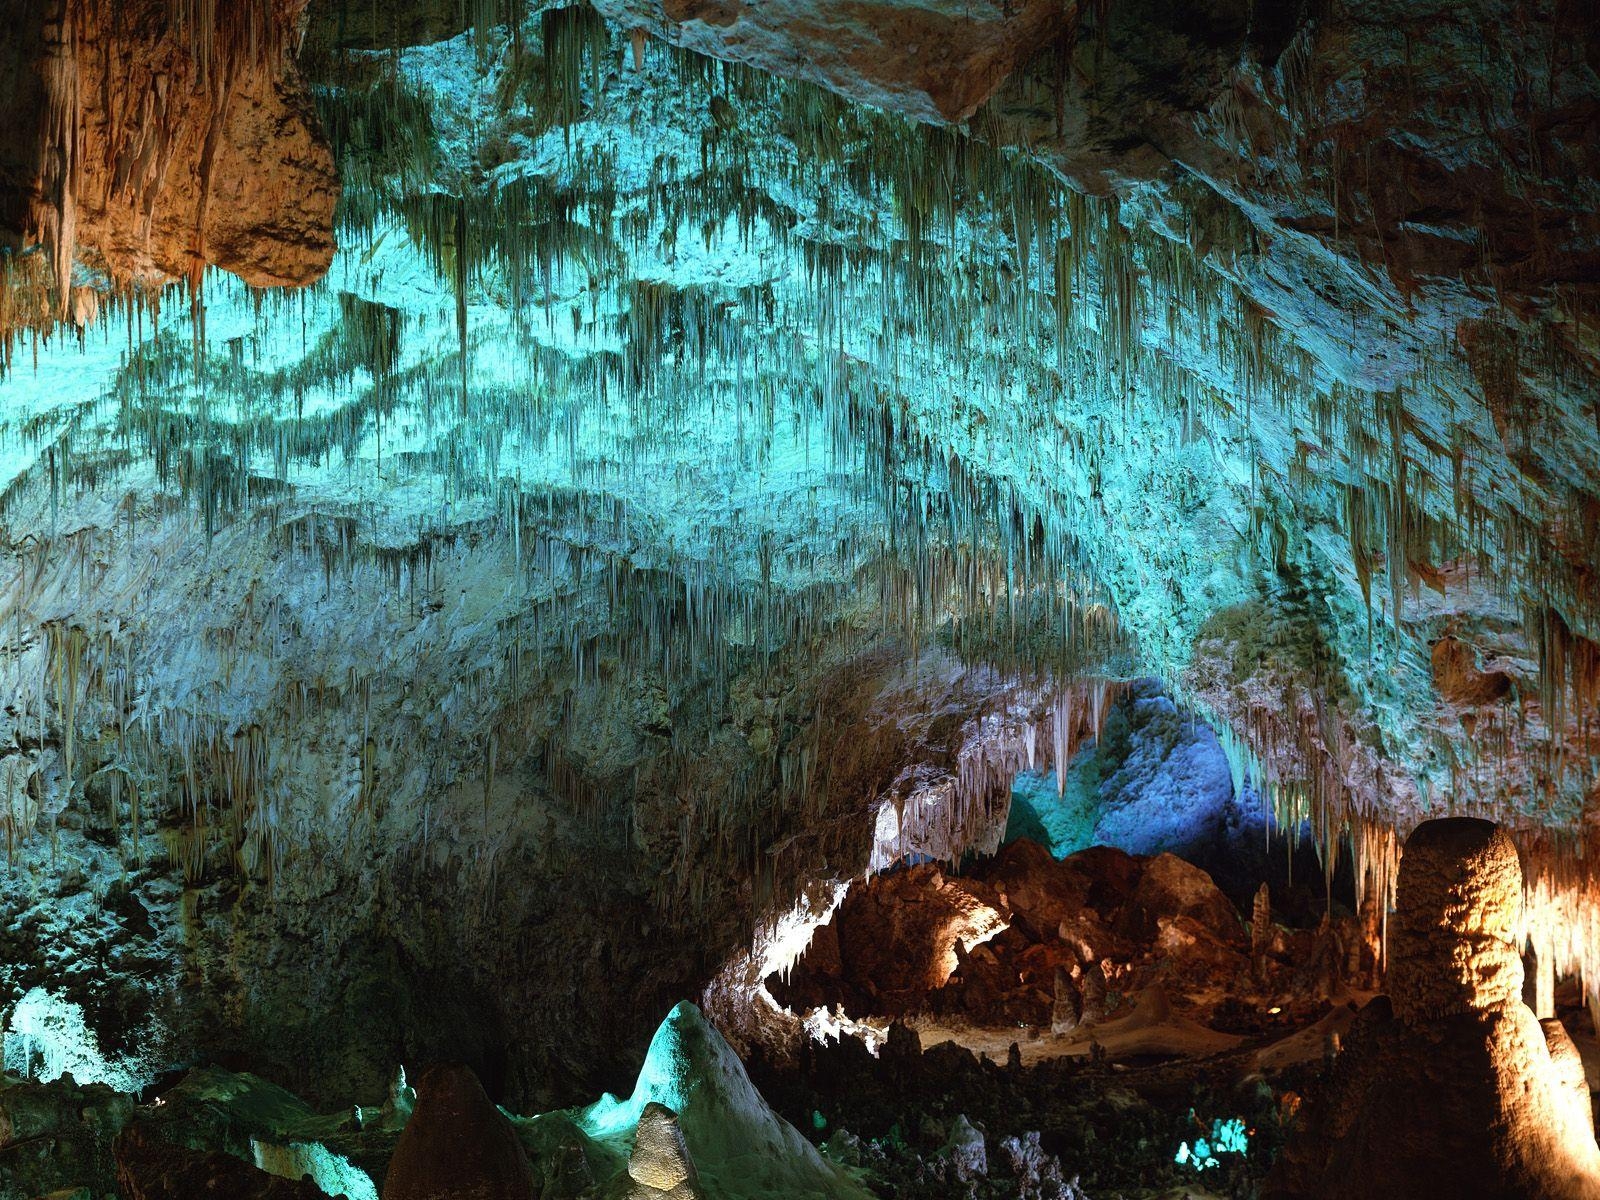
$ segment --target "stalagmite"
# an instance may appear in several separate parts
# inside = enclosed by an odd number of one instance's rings
[[[1259,977],[1263,969],[1266,953],[1272,941],[1272,926],[1270,886],[1264,881],[1257,891],[1253,902],[1250,935],[1252,969]]]
[[[1386,998],[1375,1001],[1358,1017],[1336,1065],[1334,1085],[1292,1145],[1275,1178],[1276,1195],[1287,1197],[1411,1197],[1426,1195],[1563,1200],[1600,1197],[1600,1154],[1586,1097],[1579,1103],[1570,1039],[1556,1022],[1543,1027],[1522,1001],[1522,965],[1516,941],[1523,884],[1515,848],[1506,833],[1488,821],[1450,817],[1424,823],[1408,837],[1400,866]]]
[[[382,1186],[382,1200],[532,1200],[534,1194],[532,1173],[526,1154],[507,1120],[485,1094],[475,1074],[463,1065],[441,1064],[426,1068],[417,1079],[414,1107],[396,1147]]]
[[[698,1186],[697,1175],[675,1113],[659,1103],[650,1102],[643,1109],[636,1128],[633,1147],[627,1169],[631,1185],[627,1194],[629,1200],[697,1200],[702,1194]]]
[[[1079,1024],[1082,1014],[1082,1000],[1069,974],[1063,968],[1057,967],[1053,977],[1053,1004],[1051,1016],[1051,1032],[1058,1035],[1072,1032]]]

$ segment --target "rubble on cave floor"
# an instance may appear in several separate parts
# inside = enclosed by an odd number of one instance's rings
[[[801,1043],[787,1059],[749,1047],[747,1063],[694,1004],[679,1003],[659,1026],[629,1094],[528,1117],[497,1108],[467,1067],[436,1063],[417,1072],[415,1091],[400,1070],[386,1095],[327,1114],[261,1077],[207,1065],[133,1095],[99,1084],[0,1077],[0,1200],[245,1196],[274,1200],[716,1200],[962,1197],[974,1200],[1252,1200],[1297,1172],[1319,1175],[1319,1150],[1353,1161],[1393,1152],[1389,1131],[1329,1122],[1328,1113],[1378,1111],[1370,1097],[1352,1107],[1340,1098],[1390,1086],[1388,1063],[1426,1063],[1428,1046],[1451,1046],[1461,1105],[1482,1107],[1505,1080],[1561,1118],[1558,1141],[1593,1145],[1580,1043],[1520,1006],[1521,965],[1511,940],[1515,853],[1502,835],[1468,845],[1471,861],[1443,887],[1416,880],[1458,843],[1406,859],[1385,998],[1366,1004],[1378,965],[1360,921],[1340,912],[1307,929],[1276,923],[1265,888],[1245,920],[1204,871],[1170,855],[1140,857],[1101,847],[1059,859],[1023,840],[960,875],[927,863],[900,868],[854,888],[786,980],[767,981],[790,1004],[847,1001],[883,1024],[881,1046],[853,1036]],[[1482,1025],[1499,1051],[1522,1049],[1528,1027],[1538,1035],[1538,1062],[1500,1056],[1481,1080],[1456,1043]]]
[[[384,1102],[321,1115],[286,1091],[252,1075],[208,1067],[191,1071],[175,1084],[140,1099],[97,1084],[79,1085],[67,1077],[47,1083],[0,1076],[0,1200],[28,1200],[45,1194],[97,1198],[117,1194],[144,1200],[185,1200],[192,1196],[258,1196],[266,1200],[343,1196],[350,1200],[576,1200],[603,1197],[744,1200],[780,1195],[798,1200],[869,1200],[868,1174],[829,1158],[765,1103],[730,1046],[693,1005],[679,1004],[661,1024],[629,1097],[605,1096],[590,1106],[526,1117],[509,1115],[490,1102],[475,1075],[463,1065],[437,1064],[422,1070],[413,1091],[402,1073]]]
[[[663,1022],[628,1097],[605,1096],[588,1106],[522,1118],[495,1107],[465,1067],[434,1067],[419,1072],[414,1092],[401,1076],[380,1103],[320,1114],[283,1089],[252,1075],[206,1066],[138,1098],[98,1085],[0,1078],[0,1196],[10,1200],[57,1194],[91,1200],[116,1194],[150,1200],[229,1195],[295,1200],[341,1195],[356,1200],[440,1200],[461,1196],[538,1200],[743,1200],[779,1196],[799,1200],[866,1200],[872,1196],[968,1196],[984,1200],[1085,1200],[1107,1196],[1152,1197],[1203,1181],[1201,1169],[1176,1161],[1178,1147],[1204,1144],[1215,1117],[1251,1130],[1239,1148],[1217,1151],[1215,1184],[1256,1178],[1266,1161],[1279,1097],[1257,1080],[1212,1093],[1200,1069],[1141,1068],[1124,1078],[1102,1063],[1058,1062],[1036,1070],[984,1061],[952,1045],[922,1049],[902,1026],[880,1058],[855,1041],[835,1048],[803,1074],[762,1075],[761,1090],[725,1040],[693,1005],[681,1004]],[[808,1089],[842,1087],[848,1103]]]
[[[903,1021],[931,1045],[948,1040],[999,1059],[1015,1050],[1024,1064],[1062,1056],[1202,1057],[1246,1045],[1274,1066],[1319,1057],[1371,992],[1377,963],[1373,934],[1351,913],[1329,911],[1314,929],[1274,924],[1265,890],[1247,923],[1204,871],[1169,854],[1141,857],[1098,846],[1058,860],[1034,842],[1019,840],[959,876],[925,862],[858,883],[786,977],[768,978],[769,994],[816,1030]]]

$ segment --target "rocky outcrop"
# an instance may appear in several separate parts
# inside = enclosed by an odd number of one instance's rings
[[[1387,998],[1374,1002],[1357,1018],[1336,1068],[1333,1084],[1289,1149],[1276,1177],[1276,1196],[1332,1200],[1351,1195],[1392,1198],[1438,1195],[1502,1200],[1589,1200],[1600,1195],[1600,1157],[1586,1091],[1580,1092],[1571,1041],[1558,1021],[1541,1024],[1521,1000],[1522,964],[1516,943],[1522,880],[1515,848],[1504,832],[1489,822],[1451,817],[1424,823],[1408,838],[1400,869]]]
[[[258,1169],[236,1156],[213,1150],[198,1150],[164,1140],[137,1122],[118,1135],[115,1148],[119,1193],[128,1200],[328,1200],[327,1194],[309,1180],[287,1180]]]
[[[332,159],[293,61],[305,0],[256,0],[176,6],[157,0],[108,5],[82,0],[9,0],[0,10],[8,35],[0,77],[0,105],[15,117],[0,134],[0,235],[14,245],[43,244],[54,256],[53,279],[61,315],[70,317],[74,259],[115,283],[159,284],[219,266],[255,286],[304,285],[320,277],[331,262],[336,182]]]
[[[626,1200],[697,1200],[701,1195],[696,1171],[675,1112],[653,1101],[646,1104],[637,1124],[627,1170],[630,1183]]]
[[[1146,859],[1101,846],[1057,860],[1037,844],[1021,839],[957,876],[921,864],[855,883],[828,921],[820,926],[792,971],[767,977],[766,992],[817,1031],[864,1020],[904,1020],[938,1032],[983,1031],[1024,1044],[1024,1060],[1089,1052],[1094,1042],[1114,1053],[1208,1054],[1237,1045],[1240,1033],[1281,1034],[1327,1015],[1365,951],[1355,919],[1343,914],[1314,930],[1273,925],[1267,913],[1249,938],[1232,904],[1205,872],[1166,853]]]
[[[116,1171],[111,1152],[114,1139],[135,1115],[135,1098],[98,1083],[81,1086],[68,1077],[45,1083],[17,1078],[9,1073],[0,1076],[0,1193],[35,1197],[66,1186],[85,1187],[97,1195],[108,1194],[116,1188]]]
[[[823,1200],[866,1200],[869,1191],[848,1173],[821,1155],[793,1126],[776,1114],[751,1082],[735,1052],[694,1006],[683,1002],[672,1009],[655,1033],[632,1094],[624,1100],[610,1095],[571,1114],[586,1134],[615,1153],[620,1170],[614,1183],[629,1200],[691,1200],[699,1195],[731,1200],[752,1200],[772,1196],[805,1196]]]
[[[396,1147],[382,1186],[382,1200],[533,1200],[533,1170],[512,1126],[489,1099],[472,1070],[458,1064],[440,1064],[425,1069],[417,1080],[415,1106]]]
[[[782,76],[804,79],[876,105],[927,120],[965,121],[1024,60],[1077,25],[1078,5],[1051,0],[975,4],[946,0],[912,5],[889,0],[841,5],[819,0],[774,4],[727,0],[598,0],[596,8],[625,28],[648,32],[691,50],[737,61]]]
[[[834,918],[816,931],[801,964],[802,977],[821,973],[839,981],[842,989],[830,998],[852,1013],[896,1016],[922,1008],[932,992],[943,987],[970,949],[988,940],[1006,926],[1009,910],[993,889],[975,881],[949,877],[932,865],[919,865],[880,877],[851,889]]]

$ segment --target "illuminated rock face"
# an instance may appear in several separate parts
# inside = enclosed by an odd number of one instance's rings
[[[311,1180],[289,1180],[261,1171],[234,1155],[212,1150],[199,1150],[165,1141],[147,1127],[135,1123],[123,1131],[114,1142],[119,1192],[130,1200],[316,1200],[326,1196]]]
[[[1572,1043],[1558,1021],[1539,1022],[1521,1000],[1522,968],[1513,937],[1520,907],[1521,877],[1515,849],[1503,831],[1489,822],[1457,818],[1427,822],[1410,835],[1401,864],[1395,926],[1390,944],[1390,997],[1376,1001],[1359,1016],[1336,1068],[1333,1088],[1289,1152],[1276,1177],[1281,1197],[1413,1197],[1427,1195],[1538,1200],[1586,1200],[1600,1195],[1600,1161],[1586,1089],[1579,1088]]]
[[[640,1115],[627,1170],[629,1181],[628,1200],[695,1200],[699,1195],[696,1172],[675,1113],[658,1103],[649,1102]]]
[[[213,264],[256,286],[304,285],[320,277],[332,258],[336,182],[331,155],[293,61],[306,0],[267,0],[195,5],[191,12],[158,0],[106,4],[88,0],[11,0],[0,8],[7,33],[7,66],[0,70],[0,101],[13,118],[0,133],[0,238],[44,242],[56,251],[56,283],[68,282],[74,252],[115,281],[155,284],[198,275]]]
[[[1500,1012],[1521,1004],[1523,968],[1515,937],[1522,906],[1522,874],[1514,845],[1504,831],[1483,820],[1449,819],[1424,823],[1407,839],[1400,869],[1396,911],[1389,944],[1392,961],[1386,987],[1397,1018],[1413,1028],[1425,1029],[1432,1020],[1464,1014]]]
[[[608,1094],[595,1104],[572,1113],[586,1135],[620,1153],[627,1166],[618,1191],[631,1200],[692,1200],[703,1195],[727,1200],[762,1200],[766,1197],[804,1197],[810,1200],[867,1200],[870,1192],[841,1168],[824,1157],[795,1128],[775,1113],[754,1086],[732,1048],[693,1005],[682,1003],[674,1007],[655,1033],[631,1096],[624,1100]]]
[[[778,74],[826,85],[851,97],[927,120],[964,121],[1021,63],[1078,24],[1077,4],[1046,0],[1025,0],[1021,3],[963,3],[953,0],[908,4],[893,0],[842,5],[816,0],[777,4],[724,0],[601,0],[595,7],[624,26],[667,38],[687,48],[727,58]]]

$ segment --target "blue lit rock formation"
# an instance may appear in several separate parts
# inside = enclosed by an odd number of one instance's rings
[[[1112,846],[1137,855],[1174,854],[1205,869],[1237,902],[1246,907],[1261,882],[1270,881],[1276,891],[1299,882],[1318,893],[1328,886],[1337,855],[1320,860],[1308,837],[1291,838],[1289,829],[1277,826],[1267,801],[1250,784],[1248,755],[1227,743],[1196,713],[1179,707],[1155,680],[1134,681],[1110,706],[1097,735],[1057,771],[1025,773],[1016,778],[1005,837],[1027,837],[1048,846],[1058,858],[1093,845]],[[1338,883],[1347,893],[1350,884],[1341,876]]]

